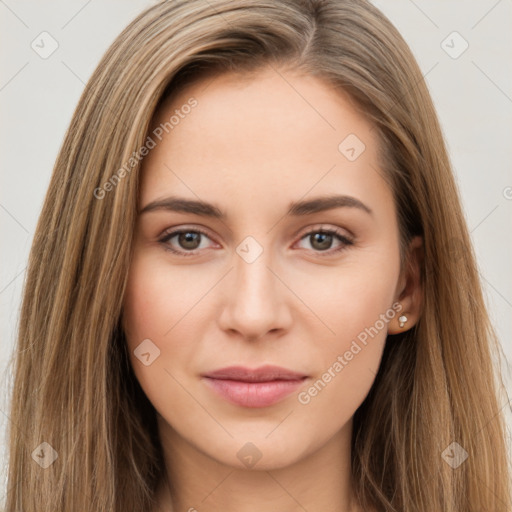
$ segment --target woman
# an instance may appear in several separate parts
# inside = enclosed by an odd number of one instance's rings
[[[365,1],[193,0],[161,3],[145,11],[125,29],[107,52],[84,91],[59,154],[33,244],[21,314],[11,418],[18,427],[11,430],[8,511],[71,510],[89,511],[194,510],[506,511],[511,507],[504,427],[491,356],[498,345],[485,308],[471,245],[438,121],[419,68],[401,36],[377,9]]]

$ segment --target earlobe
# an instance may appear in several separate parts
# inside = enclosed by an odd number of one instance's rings
[[[400,312],[390,323],[388,331],[389,334],[395,334],[407,331],[414,326],[421,313],[423,290],[421,280],[421,269],[423,258],[423,241],[421,236],[415,236],[409,244],[404,273],[400,280],[400,284],[396,291],[396,299],[401,305],[403,309]]]
[[[396,334],[407,331],[414,325],[414,321],[409,312],[402,309],[389,323],[388,334]]]

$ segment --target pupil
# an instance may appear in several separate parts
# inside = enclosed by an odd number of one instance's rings
[[[323,233],[317,233],[313,235],[313,238],[314,242],[319,241],[320,243],[316,248],[320,250],[324,250],[329,249],[331,242],[332,235]],[[313,247],[315,246],[315,243],[312,243]]]
[[[194,233],[189,232],[185,233],[181,233],[179,236],[179,242],[184,248],[193,249],[197,248],[197,242],[199,239],[200,234],[198,233]]]

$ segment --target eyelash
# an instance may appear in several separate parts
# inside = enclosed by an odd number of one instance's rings
[[[344,250],[349,246],[353,245],[354,241],[350,239],[337,230],[333,229],[315,228],[304,234],[299,240],[301,240],[313,234],[318,233],[332,235],[340,241],[343,244],[334,249],[329,249],[325,251],[312,251],[322,257],[329,256]],[[158,241],[163,245],[163,249],[179,256],[188,257],[197,255],[198,250],[192,251],[178,251],[170,247],[167,243],[175,236],[184,233],[199,233],[208,238],[210,238],[206,232],[199,228],[187,229],[181,229],[175,230],[168,233]]]

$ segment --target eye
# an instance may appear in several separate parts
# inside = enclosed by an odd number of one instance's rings
[[[164,249],[181,256],[191,256],[195,255],[197,250],[206,248],[202,244],[203,239],[208,237],[207,233],[197,228],[191,229],[183,228],[178,230],[174,230],[166,234],[166,235],[158,241],[163,244]],[[171,241],[176,238],[175,243],[180,247],[177,249],[173,247]]]
[[[348,246],[353,245],[354,242],[337,229],[317,228],[306,233],[300,240],[304,240],[309,241],[311,247],[314,252],[321,253],[320,256],[329,255],[342,251]],[[333,248],[332,247],[333,242],[338,242],[338,245]]]
[[[194,256],[202,249],[209,248],[202,243],[206,239],[211,240],[206,232],[198,228],[181,228],[167,233],[158,241],[163,245],[164,249],[180,256]],[[348,246],[353,245],[354,242],[337,229],[319,228],[311,230],[301,237],[300,241],[304,240],[309,241],[312,251],[322,256],[332,255],[343,250]],[[333,248],[331,247],[335,242],[339,244]]]

